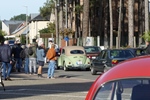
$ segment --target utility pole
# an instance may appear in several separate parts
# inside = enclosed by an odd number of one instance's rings
[[[28,19],[28,6],[24,6],[26,9],[26,22],[25,26],[26,32],[26,46],[28,43],[28,38],[27,31],[27,27],[28,23],[27,25]]]

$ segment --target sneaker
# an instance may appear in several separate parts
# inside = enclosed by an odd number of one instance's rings
[[[50,77],[47,77],[47,79],[50,79]]]
[[[51,79],[56,79],[53,77],[51,77]]]

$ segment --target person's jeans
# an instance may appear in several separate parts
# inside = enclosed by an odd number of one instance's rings
[[[16,62],[16,67],[18,71],[19,72],[20,72],[22,65],[22,59],[20,58],[15,58]]]
[[[12,64],[11,66],[10,62],[2,62],[3,68],[3,73],[2,71],[3,75],[3,78],[6,79],[8,77],[10,77],[11,70],[12,68]],[[7,69],[7,70],[6,71],[6,69]]]
[[[56,62],[51,60],[49,63],[48,68],[48,77],[54,77],[55,65]]]
[[[29,58],[25,58],[25,64],[24,69],[26,74],[30,73],[29,72]]]
[[[36,62],[36,58],[29,58],[29,72],[32,73],[32,66],[33,68],[33,72],[36,73],[36,66],[37,66]]]

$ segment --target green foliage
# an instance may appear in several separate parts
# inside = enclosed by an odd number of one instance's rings
[[[75,7],[75,13],[77,14],[81,14],[79,13],[83,12],[83,5],[81,5],[77,4]]]
[[[53,9],[55,8],[55,4],[53,0],[47,0],[44,4],[44,6],[42,7],[40,7],[40,12],[41,16],[46,17],[44,16],[48,16],[51,12],[52,14]]]
[[[65,36],[67,36],[71,34],[72,35],[74,35],[75,31],[71,30],[73,29],[67,28],[62,29],[60,31],[60,35]]]
[[[26,36],[25,35],[21,35],[20,38],[21,43],[24,44],[26,43]]]
[[[142,37],[145,41],[150,41],[150,31],[146,31],[146,33],[145,31]]]
[[[0,30],[0,42],[2,42],[6,39],[4,38],[5,32],[4,31]]]
[[[0,21],[0,31],[2,28],[2,21]]]
[[[48,27],[38,31],[42,34],[43,33],[53,33],[55,35],[56,34],[55,27],[55,23],[50,23],[46,26]]]
[[[25,21],[26,19],[26,14],[22,14],[15,16],[10,19],[11,20],[12,20]]]

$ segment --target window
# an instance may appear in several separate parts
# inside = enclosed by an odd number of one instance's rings
[[[95,96],[94,95],[94,100],[137,100],[138,97],[138,100],[150,100],[150,84],[150,79],[143,79],[145,78],[141,79],[141,78],[139,79],[127,79],[117,80],[103,84],[98,90]],[[147,99],[145,98],[149,98],[149,99]]]
[[[71,49],[70,54],[83,54],[85,53],[81,50],[72,50]]]

